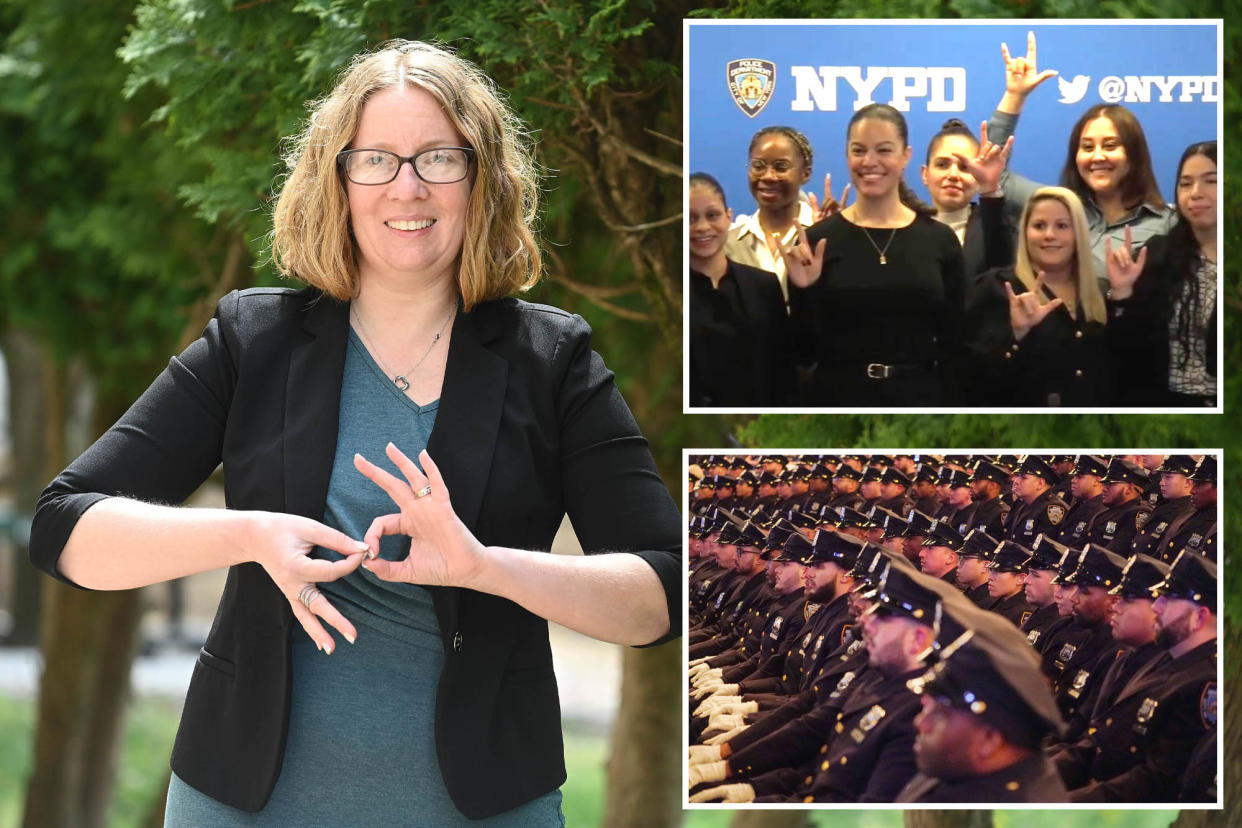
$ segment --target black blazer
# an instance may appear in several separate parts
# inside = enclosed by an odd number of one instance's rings
[[[443,472],[457,514],[483,544],[547,550],[565,512],[586,551],[632,550],[655,568],[665,589],[670,620],[680,618],[680,519],[639,430],[600,358],[590,350],[590,329],[582,319],[552,308],[507,299],[481,304],[454,322],[438,416],[427,447]],[[227,505],[235,509],[278,511],[322,519],[338,429],[338,410],[348,331],[348,307],[313,290],[253,289],[224,296],[203,335],[169,366],[120,420],[51,484],[41,497],[32,528],[31,559],[60,580],[56,561],[76,521],[87,508],[111,494],[164,503],[182,503],[223,461]],[[443,778],[457,808],[472,819],[497,814],[556,788],[565,780],[559,705],[545,621],[505,599],[458,588],[431,588],[446,657],[437,692],[435,740]],[[231,567],[215,621],[194,670],[172,756],[172,767],[189,785],[233,807],[252,812],[263,808],[279,775],[288,725],[291,634],[303,635],[285,599],[258,563]],[[662,642],[679,634],[676,620]]]

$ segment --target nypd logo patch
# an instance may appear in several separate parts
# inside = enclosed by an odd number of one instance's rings
[[[776,66],[773,62],[757,59],[741,59],[728,62],[726,70],[729,91],[734,101],[747,116],[753,118],[763,110],[773,95],[776,77]]]

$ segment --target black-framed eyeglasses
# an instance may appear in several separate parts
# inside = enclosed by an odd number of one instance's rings
[[[418,177],[426,183],[445,184],[459,182],[467,176],[475,151],[467,147],[433,147],[407,157],[385,150],[365,148],[348,150],[338,153],[337,160],[343,172],[351,182],[361,185],[382,185],[394,181],[404,163],[409,162]]]

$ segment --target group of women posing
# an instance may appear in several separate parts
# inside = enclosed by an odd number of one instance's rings
[[[1155,178],[1145,136],[1136,118],[1121,105],[1095,105],[1072,128],[1060,187],[1039,186],[1006,168],[1024,99],[1052,73],[1037,71],[1033,39],[1024,58],[1006,55],[1006,91],[995,114],[976,137],[963,122],[952,119],[930,140],[921,175],[934,203],[922,204],[902,178],[912,155],[905,119],[892,107],[875,103],[856,111],[847,128],[846,151],[851,180],[837,202],[826,179],[824,201],[800,196],[812,170],[812,149],[803,134],[785,126],[758,130],[749,146],[748,176],[757,211],[735,227],[720,183],[703,172],[690,177],[690,397],[692,406],[752,407],[775,406],[1210,406],[1216,404],[1216,141],[1194,143],[1181,155],[1175,183],[1176,211],[1167,207]],[[857,196],[845,206],[851,184]]]

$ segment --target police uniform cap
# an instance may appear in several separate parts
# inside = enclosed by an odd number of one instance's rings
[[[736,545],[742,536],[742,533],[736,525],[729,523],[721,529],[717,539],[717,543],[725,545]]]
[[[941,546],[950,548],[958,551],[964,543],[964,537],[953,527],[948,523],[947,519],[937,519],[928,531],[922,545],[927,546]]]
[[[717,484],[715,475],[708,475],[698,481],[698,488],[705,489],[715,490]]]
[[[1062,563],[1071,552],[1069,547],[1051,538],[1041,532],[1032,543],[1030,550],[1030,559],[1027,563],[1027,568],[1032,569],[1050,571],[1059,571]]]
[[[1217,607],[1217,565],[1204,556],[1189,549],[1183,549],[1172,562],[1170,569],[1164,580],[1152,587],[1151,596],[1186,599],[1207,607],[1215,614]]]
[[[943,459],[945,463],[953,464],[961,466],[966,466],[970,460],[970,455],[945,455]]]
[[[818,479],[831,480],[833,473],[823,462],[817,464],[809,471],[809,477],[813,479],[817,478]]]
[[[745,484],[754,487],[758,484],[758,479],[754,473],[749,469],[745,471],[735,479],[738,484]]]
[[[1052,455],[1049,459],[1049,463],[1071,463],[1075,462],[1075,457],[1071,455]]]
[[[859,548],[858,557],[850,571],[850,575],[859,586],[866,588],[873,587],[882,573],[883,568],[890,558],[880,546],[867,542]]]
[[[997,465],[1008,470],[1011,472],[1020,465],[1020,459],[1015,455],[999,455],[995,461]]]
[[[770,471],[765,471],[758,477],[758,484],[762,486],[763,485],[775,486],[778,480],[778,477]]]
[[[1047,734],[1061,732],[1064,726],[1057,704],[1040,671],[1039,659],[1032,647],[1023,645],[1025,638],[1012,623],[994,612],[991,618],[973,615],[967,632],[942,650],[940,659],[928,673],[910,682],[911,689],[930,695],[939,703],[970,714],[982,723],[999,731],[1009,743],[1035,749]]]
[[[716,489],[726,488],[733,489],[735,488],[735,480],[725,475],[717,475],[714,479]]]
[[[913,573],[905,570],[890,560],[880,577],[872,604],[865,610],[863,614],[884,613],[901,615],[922,623],[934,626],[938,624],[940,599],[938,595],[921,584],[913,577]]]
[[[1109,590],[1109,594],[1127,598],[1152,598],[1152,589],[1166,578],[1170,570],[1169,565],[1150,556],[1137,552],[1127,560],[1123,568],[1121,578],[1117,585]]]
[[[765,546],[769,549],[776,549],[782,547],[788,537],[792,534],[799,534],[796,529],[788,520],[781,518],[768,530]]]
[[[772,462],[780,463],[782,465],[786,463],[788,458],[784,455],[774,454],[766,454],[761,457],[760,462],[764,464]]]
[[[837,510],[838,518],[838,525],[849,526],[861,528],[871,528],[872,524],[869,518],[864,514],[850,507],[841,507]]]
[[[1105,477],[1108,471],[1109,464],[1103,457],[1091,455],[1080,455],[1076,459],[1072,474],[1076,476],[1081,475],[1092,475],[1101,478]]]
[[[932,517],[916,509],[911,509],[906,516],[907,527],[903,534],[904,537],[915,536],[925,536],[930,530],[935,521]]]
[[[1012,540],[1007,540],[1000,543],[988,564],[988,568],[1002,572],[1017,572],[1021,573],[1027,570],[1031,556],[1031,550],[1024,546]]]
[[[1204,456],[1189,476],[1189,479],[1196,482],[1204,482],[1217,483],[1217,459],[1215,455],[1210,454]]]
[[[1072,580],[1069,580],[1077,568],[1080,558],[1082,550],[1068,547],[1066,547],[1057,567],[1057,574],[1049,582],[1053,584],[1073,584]]]
[[[732,459],[728,464],[728,467],[732,469],[748,469],[749,465],[743,457],[737,456]]]
[[[812,545],[805,537],[797,533],[793,533],[788,536],[781,547],[771,559],[777,562],[803,562],[803,558],[810,557],[812,550]]]
[[[794,526],[800,529],[814,529],[819,525],[820,521],[817,515],[810,512],[801,511],[803,512],[795,512],[791,513],[788,519]]]
[[[1050,485],[1055,485],[1060,479],[1059,475],[1043,457],[1034,454],[1025,456],[1015,473],[1032,475],[1043,479]]]
[[[981,529],[973,529],[965,536],[961,547],[958,551],[960,557],[969,557],[990,560],[998,545],[998,541]]]
[[[971,481],[992,481],[997,483],[1003,485],[1009,481],[1011,476],[1008,471],[992,461],[984,460],[977,465],[971,478]]]
[[[882,528],[889,516],[897,516],[894,512],[876,503],[867,513],[872,526]]]
[[[1141,488],[1146,486],[1150,479],[1150,474],[1146,469],[1135,463],[1119,458],[1115,458],[1110,461],[1104,483],[1127,483],[1135,485]]]
[[[916,468],[914,482],[930,482],[935,483],[938,479],[938,474],[936,468],[932,465],[928,463],[921,463]]]
[[[858,481],[863,480],[863,473],[848,465],[842,464],[837,469],[834,474],[834,478],[846,478]]]
[[[881,479],[881,483],[898,484],[904,487],[909,487],[912,481],[908,475],[895,467],[889,467],[883,473]]]
[[[765,545],[766,537],[764,532],[759,525],[755,524],[753,521],[748,521],[741,529],[738,537],[737,545],[741,546],[756,547],[761,547]]]
[[[942,482],[947,484],[951,489],[969,487],[971,475],[963,470],[946,468],[942,470]]]
[[[1169,473],[1180,474],[1188,476],[1193,472],[1197,464],[1190,455],[1168,455],[1158,468],[1154,472],[1158,474]]]
[[[1098,544],[1089,543],[1082,550],[1078,557],[1078,564],[1069,577],[1063,579],[1062,583],[1074,585],[1084,588],[1093,587],[1101,587],[1111,590],[1120,580],[1126,559]]]
[[[830,529],[821,529],[816,533],[813,544],[813,563],[819,563],[829,561],[836,563],[845,571],[851,571],[857,563],[860,554],[866,543],[858,538]]]
[[[868,467],[861,478],[862,482],[880,481],[882,479],[883,473],[880,469],[873,467]]]
[[[889,538],[904,536],[909,524],[904,518],[897,514],[886,510],[882,527],[884,537]]]

